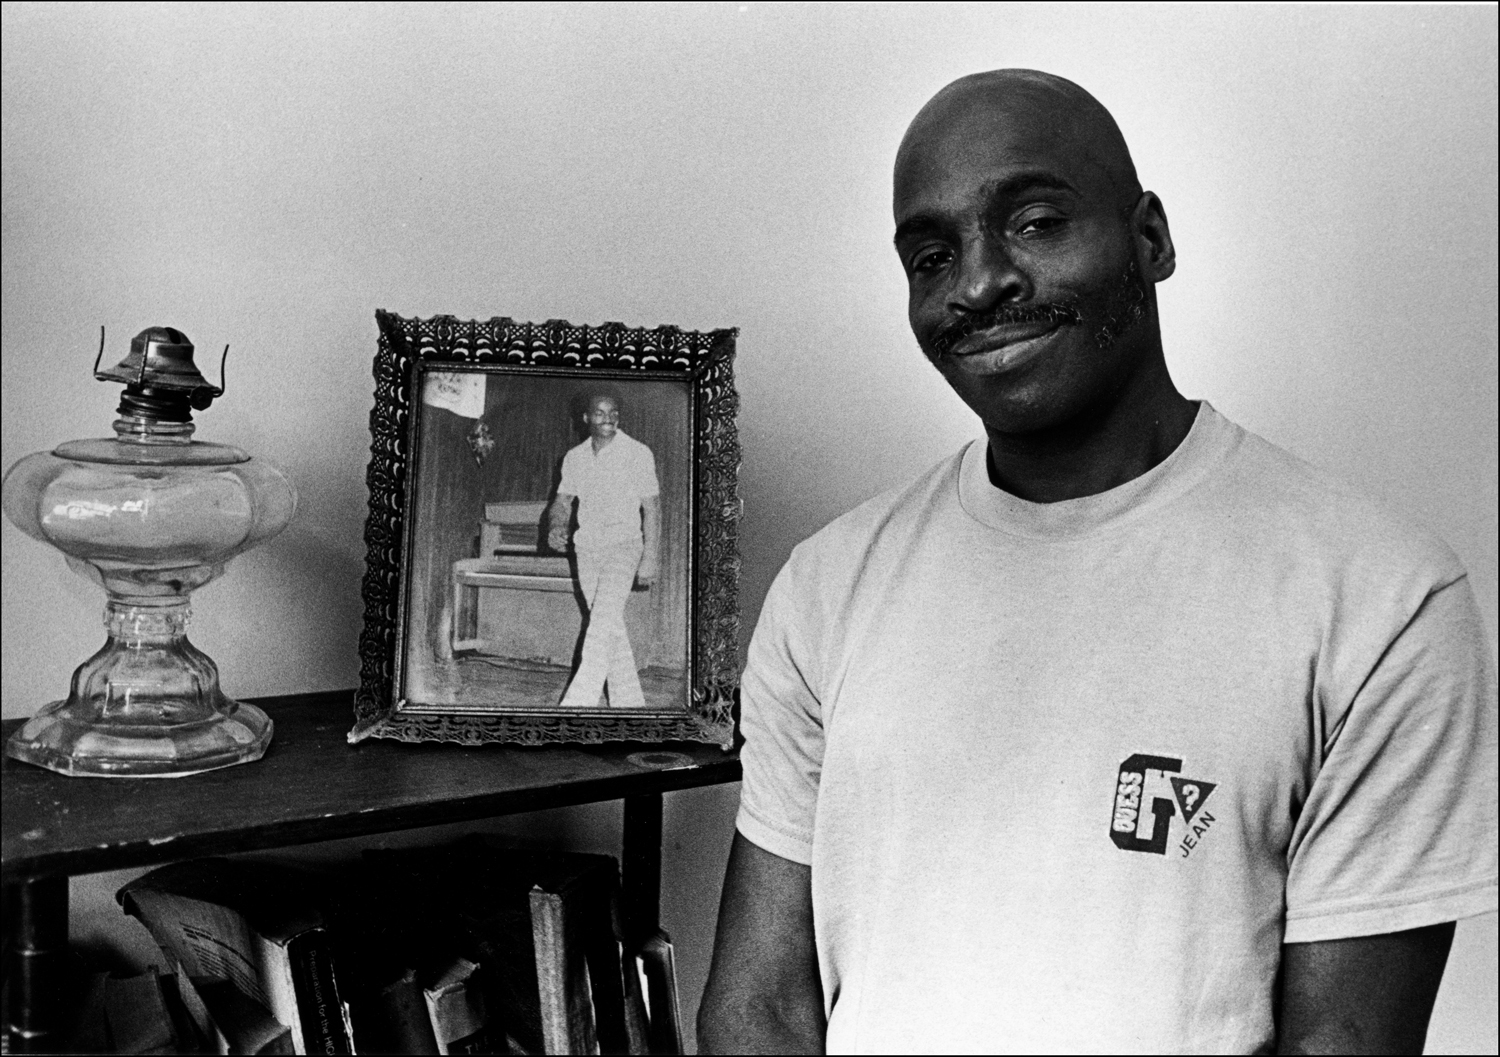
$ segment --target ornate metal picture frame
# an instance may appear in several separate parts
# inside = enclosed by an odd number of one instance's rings
[[[372,427],[360,682],[350,743],[372,737],[469,745],[689,741],[732,745],[738,694],[738,399],[732,382],[736,329],[705,331],[493,319],[406,318],[380,310]]]

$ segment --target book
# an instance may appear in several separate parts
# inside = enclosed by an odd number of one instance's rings
[[[620,972],[624,1022],[626,1033],[627,1052],[631,1054],[649,1054],[653,1052],[650,1041],[649,1024],[643,984],[634,952],[627,948],[624,942],[616,942],[613,953],[617,956],[614,964],[619,967]]]
[[[588,1054],[620,1051],[606,1049],[598,1044],[593,988],[589,973],[583,908],[577,906],[578,896],[570,892],[567,883],[555,892],[538,884],[529,893],[534,959],[538,983],[540,1023],[546,1054]]]
[[[460,955],[440,969],[423,989],[424,1004],[428,1016],[437,1054],[480,1054],[494,1052],[488,1025],[487,1009],[478,964]]]
[[[373,1003],[367,1004],[362,1017],[357,1015],[354,1022],[358,1052],[427,1055],[437,1055],[439,1051],[422,989],[417,983],[415,971],[408,967],[399,976],[379,987]]]
[[[520,1054],[623,1053],[646,1052],[644,1011],[637,986],[629,986],[618,926],[618,866],[612,857],[519,848],[487,837],[474,837],[436,848],[368,851],[365,855],[381,885],[420,918],[420,927],[484,969],[483,984],[496,1042]]]
[[[191,1033],[182,1031],[181,1014],[174,1016],[160,974],[153,968],[145,973],[126,978],[110,977],[103,982],[104,1018],[109,1039],[109,1051],[122,1054],[162,1054],[197,1051],[196,1039]],[[168,979],[167,986],[175,991],[175,985]]]
[[[356,1049],[360,1053],[407,1053],[428,1054],[505,1052],[504,1035],[491,1031],[492,1011],[488,973],[449,936],[429,927],[422,912],[371,879],[369,868],[340,871],[339,895],[329,906],[337,963],[350,969],[340,980],[348,982]]]
[[[106,1053],[111,1047],[105,1004],[105,998],[109,977],[107,972],[99,971],[86,974],[68,1033],[61,1049],[64,1053]]]
[[[230,981],[243,995],[263,1005],[275,1019],[288,1027],[296,1054],[352,1054],[352,1036],[335,977],[328,934],[319,910],[302,895],[309,882],[299,873],[262,863],[204,859],[161,867],[131,882],[116,893],[125,911],[142,922],[166,955],[182,966],[191,979],[206,978]]]
[[[221,1054],[277,1055],[294,1053],[290,1029],[273,1017],[264,1005],[245,995],[230,981],[204,977],[194,980],[180,968],[175,977],[180,997],[199,1034],[207,1042],[206,1051]]]
[[[680,1054],[684,1053],[673,945],[667,933],[660,930],[645,940],[634,959],[645,996],[649,1036],[649,1054]]]

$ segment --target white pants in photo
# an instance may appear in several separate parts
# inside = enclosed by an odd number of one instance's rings
[[[589,611],[579,663],[561,703],[563,708],[596,708],[607,683],[609,706],[620,708],[643,708],[645,702],[624,618],[624,611],[642,555],[642,541],[633,540],[598,549],[575,549],[579,587]]]

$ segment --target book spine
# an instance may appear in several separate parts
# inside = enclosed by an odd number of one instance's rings
[[[621,946],[612,929],[607,905],[597,901],[593,905],[573,907],[589,920],[589,927],[584,930],[584,946],[593,1005],[594,1023],[600,1053],[604,1055],[626,1055],[644,1051],[633,1047],[629,1011],[623,976],[624,960]]]
[[[598,1052],[595,1030],[593,999],[584,951],[566,917],[563,896],[533,888],[530,900],[544,1046],[548,1054],[593,1054]]]
[[[353,1050],[335,977],[331,947],[326,929],[321,927],[306,931],[293,938],[287,945],[304,1045],[301,1053],[322,1055],[351,1054]]]
[[[448,1055],[485,1054],[493,1051],[485,1006],[477,977],[471,974],[467,978],[449,984],[438,990],[428,990],[425,995],[426,1005],[439,1054]]]
[[[531,913],[543,1041],[545,1053],[551,1055],[572,1053],[568,1023],[567,983],[564,961],[564,938],[561,900],[557,896],[534,890],[530,896]]]
[[[409,967],[401,977],[382,988],[379,995],[379,1008],[385,1030],[383,1037],[372,1039],[371,1052],[389,1052],[414,1055],[439,1054],[439,1050],[422,993],[415,980],[415,973]]]
[[[676,981],[675,958],[672,942],[665,932],[659,931],[645,942],[639,956],[639,962],[646,986],[646,1002],[649,1012],[650,1052],[654,1054],[680,1054],[684,1052]]]
[[[271,1015],[290,1029],[294,1053],[307,1054],[306,1036],[297,998],[297,990],[290,943],[283,945],[256,935],[255,940],[260,956],[260,983],[265,999],[265,1004]]]
[[[632,1055],[648,1055],[652,1053],[649,1028],[649,1019],[646,1007],[640,970],[634,953],[622,943],[616,943],[624,998],[628,1053]]]

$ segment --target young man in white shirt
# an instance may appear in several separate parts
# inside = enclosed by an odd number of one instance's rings
[[[609,707],[638,708],[646,706],[623,613],[634,583],[648,588],[657,576],[661,511],[654,457],[649,448],[619,429],[620,400],[612,394],[591,395],[584,418],[591,436],[565,454],[557,495],[549,510],[549,545],[556,551],[566,550],[569,520],[576,500],[578,525],[573,541],[579,588],[589,612],[580,659],[560,705],[570,708],[597,708],[607,686]]]
[[[766,599],[743,681],[744,787],[698,1039],[706,1052],[1418,1052],[1458,918],[1496,908],[1495,681],[1480,617],[1462,567],[1444,545],[1175,390],[1163,357],[1154,287],[1176,269],[1164,206],[1139,184],[1124,140],[1107,110],[1074,83],[1032,71],[997,71],[956,81],[926,105],[903,138],[894,173],[895,245],[909,279],[909,318],[920,347],[983,423],[987,435],[908,486],[868,501],[798,546]]]

